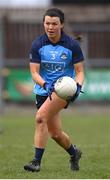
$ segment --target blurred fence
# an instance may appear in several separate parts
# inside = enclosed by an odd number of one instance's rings
[[[8,61],[10,59],[20,59],[28,58],[28,52],[31,45],[33,39],[42,32],[42,28],[41,23],[25,22],[14,22],[10,20],[6,17],[4,19],[4,40],[5,44],[4,45],[5,53],[5,57],[7,60]]]
[[[28,59],[28,53],[33,39],[42,33],[43,33],[42,19],[42,15],[45,9],[7,9],[3,10],[3,8],[0,15],[0,50],[1,54],[0,58],[2,70],[1,73],[4,77],[6,74],[3,87],[4,91],[2,96],[9,99],[9,92],[6,93],[8,86],[8,81],[9,73],[12,69],[16,70],[19,69],[24,71],[28,69],[29,60]],[[109,19],[110,15],[110,7],[107,6],[104,11],[103,7],[98,8],[94,7],[92,10],[91,7],[79,7],[74,8],[68,7],[62,7],[62,8],[67,16],[65,28],[70,34],[76,38],[81,40],[80,42],[84,53],[85,59],[85,65],[89,71],[94,68],[99,70],[100,69],[103,73],[103,69],[109,71],[110,67],[110,49],[109,51],[110,43],[110,23]],[[108,82],[107,84],[107,93],[110,89],[110,86],[108,89]],[[105,96],[101,96],[101,100],[105,98]],[[3,79],[1,79],[1,84],[3,84]],[[6,67],[8,70],[7,72]],[[28,92],[27,95],[28,97]]]

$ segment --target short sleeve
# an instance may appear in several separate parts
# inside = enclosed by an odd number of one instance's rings
[[[84,57],[80,46],[78,42],[76,41],[75,40],[72,48],[72,57],[73,55],[72,59],[73,57],[73,62],[74,64],[80,62],[84,60]]]
[[[37,43],[33,42],[31,48],[29,52],[29,56],[30,62],[35,63],[40,63],[41,59],[39,53],[39,45]]]

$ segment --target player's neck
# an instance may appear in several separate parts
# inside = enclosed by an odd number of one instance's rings
[[[59,35],[58,35],[54,37],[48,37],[49,39],[52,43],[56,43],[60,41],[61,35],[60,33]]]

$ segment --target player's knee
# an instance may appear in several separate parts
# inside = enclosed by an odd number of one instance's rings
[[[44,124],[45,122],[45,115],[44,117],[43,113],[38,112],[35,119],[36,119],[36,124]]]
[[[36,117],[36,123],[39,124],[43,123],[43,121],[42,117],[38,117],[37,119]]]

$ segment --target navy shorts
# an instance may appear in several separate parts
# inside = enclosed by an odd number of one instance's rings
[[[38,110],[46,100],[48,97],[49,96],[41,96],[36,94],[36,106]],[[67,103],[67,105],[63,108],[66,109],[68,107],[69,103]]]
[[[41,96],[36,94],[36,106],[38,110],[46,100],[48,97],[49,96]]]

